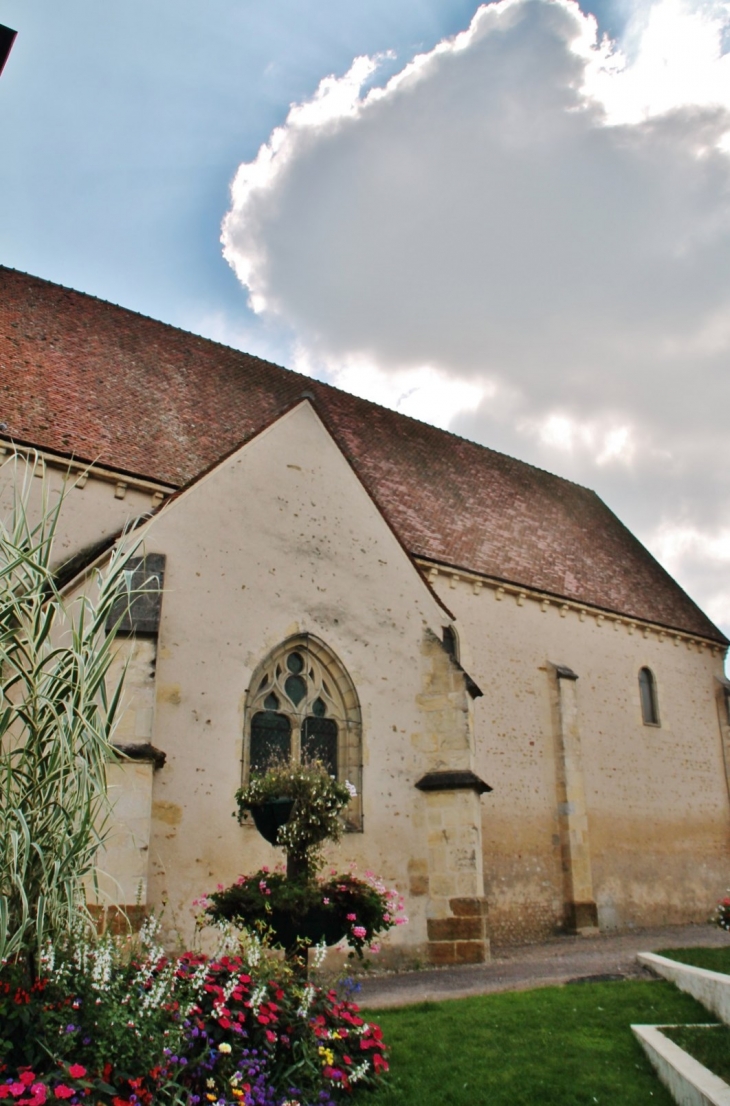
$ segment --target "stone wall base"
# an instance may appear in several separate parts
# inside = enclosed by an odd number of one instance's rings
[[[99,934],[109,933],[113,935],[125,935],[139,931],[147,916],[147,909],[144,905],[134,904],[122,906],[104,906],[96,904],[88,904],[88,911],[95,920]]]
[[[597,907],[595,901],[565,903],[565,926],[568,933],[587,935],[597,935],[599,932]]]
[[[484,898],[475,897],[471,898],[453,898],[448,901],[452,916],[440,918],[430,918],[427,922],[428,944],[428,954],[430,962],[435,965],[467,963],[481,963],[490,959],[490,945],[487,927],[487,903]]]

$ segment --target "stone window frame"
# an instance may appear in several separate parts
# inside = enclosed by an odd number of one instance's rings
[[[654,672],[645,664],[640,668],[638,676],[640,706],[643,725],[657,728],[661,727],[658,699],[657,682]]]
[[[303,722],[316,698],[322,698],[327,706],[327,716],[337,722],[337,774],[340,782],[350,781],[358,792],[344,811],[348,831],[363,832],[362,775],[362,713],[355,685],[343,663],[325,642],[311,634],[305,633],[291,636],[270,651],[257,666],[252,675],[246,697],[244,716],[242,779],[244,785],[249,781],[250,769],[251,722],[255,714],[264,709],[264,702],[273,690],[279,699],[278,713],[286,714],[291,724],[291,757],[298,763],[301,756],[301,733]],[[287,697],[283,687],[287,676],[286,657],[295,651],[305,657],[304,672],[311,684],[307,694],[296,707]]]

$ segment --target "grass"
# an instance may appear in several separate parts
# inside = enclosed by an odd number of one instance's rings
[[[662,1032],[701,1063],[726,1081],[730,1083],[730,1028],[723,1025],[709,1027],[703,1026],[686,1026],[666,1027]]]
[[[667,982],[624,981],[538,989],[376,1011],[369,1016],[378,1021],[391,1048],[392,1082],[372,1099],[379,1106],[565,1106],[673,1106],[673,1101],[659,1081],[630,1029],[630,1023],[708,1022],[707,1011]]]
[[[730,974],[730,944],[728,947],[708,948],[679,948],[659,950],[658,954],[683,963],[723,973]]]

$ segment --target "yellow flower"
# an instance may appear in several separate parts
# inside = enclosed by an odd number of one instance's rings
[[[320,1046],[318,1050],[319,1054],[323,1059],[325,1064],[332,1066],[334,1062],[334,1054],[331,1050],[324,1047]]]
[[[208,1093],[206,1097],[208,1101],[212,1102],[216,1101],[216,1097],[214,1094]]]
[[[244,1096],[244,1092],[239,1088],[233,1088],[232,1092],[235,1097],[240,1098]]]
[[[226,1054],[231,1054],[231,1046],[228,1042],[223,1042],[218,1046],[221,1053]]]

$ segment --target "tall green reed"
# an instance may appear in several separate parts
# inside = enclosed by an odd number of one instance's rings
[[[61,592],[54,575],[54,545],[64,494],[53,496],[44,478],[38,507],[37,458],[11,457],[0,473],[12,481],[12,507],[0,522],[0,960],[22,961],[34,976],[42,950],[78,928],[80,915],[91,921],[85,903],[84,880],[94,879],[96,854],[107,833],[106,763],[115,757],[111,737],[123,687],[124,672],[107,687],[107,676],[114,657],[114,634],[105,630],[114,601],[129,584],[128,562],[134,551],[134,543],[117,544],[81,593],[67,599]]]

